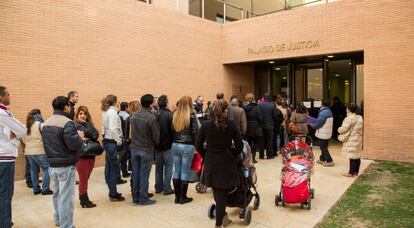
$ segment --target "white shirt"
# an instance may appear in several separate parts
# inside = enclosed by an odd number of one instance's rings
[[[11,115],[11,113],[6,110],[0,109],[0,162],[13,162],[18,155],[18,151],[17,148],[20,142],[18,138],[21,138],[26,135],[27,131],[25,125]],[[10,133],[12,132],[18,137],[11,140],[10,137]]]
[[[127,119],[130,115],[129,116],[128,112],[124,111],[120,111],[119,114],[119,115],[125,122]]]
[[[116,141],[117,145],[122,145],[122,140],[123,136],[122,132],[120,116],[118,114],[117,110],[115,106],[110,106],[108,110],[103,112],[102,111],[103,128],[103,132],[102,130],[105,139],[112,139]]]

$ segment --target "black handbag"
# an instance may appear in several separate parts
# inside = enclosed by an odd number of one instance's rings
[[[103,148],[98,141],[94,141],[88,140],[83,142],[81,153],[81,157],[90,156],[98,156],[102,154],[104,150]]]

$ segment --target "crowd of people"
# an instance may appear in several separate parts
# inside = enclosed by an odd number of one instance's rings
[[[6,87],[0,85],[0,227],[12,227],[11,205],[14,189],[14,162],[17,157],[18,145],[22,142],[29,172],[26,182],[35,195],[53,195],[54,221],[58,227],[73,227],[74,194],[77,181],[76,172],[79,178],[79,200],[82,208],[92,208],[98,206],[90,200],[88,193],[88,183],[95,164],[95,157],[105,152],[105,180],[108,187],[108,199],[113,202],[124,201],[125,197],[117,190],[117,185],[127,183],[122,178],[130,177],[132,205],[150,205],[156,203],[149,189],[149,181],[152,165],[155,161],[155,194],[175,195],[174,204],[185,204],[194,201],[188,194],[188,186],[191,181],[190,169],[194,154],[197,150],[205,161],[204,179],[207,187],[212,187],[216,204],[216,227],[227,226],[231,221],[225,212],[227,192],[240,184],[236,167],[237,158],[243,149],[243,139],[247,141],[252,149],[254,162],[258,162],[255,151],[259,151],[258,159],[274,159],[291,135],[300,137],[308,135],[308,126],[316,130],[315,135],[318,139],[321,152],[318,163],[330,168],[334,163],[327,146],[336,126],[339,140],[343,142],[343,151],[350,160],[350,171],[344,175],[350,177],[358,175],[362,150],[363,119],[358,113],[358,106],[354,104],[347,105],[342,125],[337,123],[328,101],[324,99],[315,120],[310,123],[308,109],[300,102],[295,108],[290,107],[285,96],[270,97],[267,93],[258,101],[251,92],[243,98],[232,96],[229,102],[225,101],[223,93],[218,91],[215,102],[208,102],[205,108],[203,96],[198,96],[194,101],[188,96],[181,97],[176,104],[171,106],[167,95],[156,97],[150,94],[143,95],[139,101],[121,102],[116,95],[108,95],[101,100],[102,122],[102,144],[98,141],[99,133],[86,106],[77,106],[79,99],[79,93],[71,90],[67,96],[58,96],[52,100],[53,114],[44,121],[40,109],[33,109],[28,114],[25,126],[9,112],[10,94]],[[43,172],[42,185],[40,189],[39,170]]]

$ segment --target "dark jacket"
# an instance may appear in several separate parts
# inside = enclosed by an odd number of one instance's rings
[[[196,149],[204,159],[204,174],[205,182],[208,187],[229,189],[240,185],[240,171],[238,164],[239,160],[238,156],[243,151],[243,144],[240,132],[234,125],[233,121],[227,120],[228,126],[224,131],[217,128],[212,120],[209,120],[204,123],[201,128],[196,141]],[[232,145],[232,139],[234,142],[234,149],[231,149]],[[207,149],[203,145],[205,141],[207,145]]]
[[[155,148],[159,143],[160,137],[160,130],[158,122],[154,114],[150,110],[143,108],[138,112],[134,113],[130,119],[130,120],[132,147],[134,149],[147,152],[154,152]]]
[[[172,143],[172,142],[174,135],[173,131],[171,127],[172,119],[173,115],[171,111],[167,109],[160,109],[157,114],[157,119],[159,124],[160,130],[160,142],[156,148],[159,151],[165,151],[171,149]]]
[[[76,104],[71,101],[69,101],[70,107],[70,112],[68,117],[70,118],[68,119],[74,120],[75,114],[75,108]]]
[[[255,103],[250,103],[244,107],[245,113],[246,114],[247,126],[246,136],[251,137],[255,137],[255,129],[260,126],[263,120],[263,117],[258,105]]]
[[[80,123],[76,123],[75,121],[75,125],[76,129],[84,132],[85,137],[92,141],[97,141],[99,137],[99,133],[97,129],[95,128],[91,122],[86,122],[82,124]],[[81,156],[81,158],[92,158],[96,156],[94,156]]]
[[[273,130],[276,125],[277,125],[278,121],[278,119],[274,104],[270,102],[264,102],[259,104],[259,109],[261,110],[263,117],[262,125],[261,125],[263,129]]]
[[[49,163],[51,167],[66,167],[75,165],[79,158],[79,153],[81,149],[82,145],[82,141],[77,132],[77,130],[74,122],[69,119],[69,114],[62,111],[55,110],[53,115],[49,118],[46,121],[43,125],[42,130],[43,139],[45,151],[48,158]]]
[[[172,123],[171,121],[171,129],[172,127],[174,133],[173,142],[177,143],[190,144],[194,144],[199,128],[195,113],[191,113],[190,116],[190,125],[180,132],[176,132]]]

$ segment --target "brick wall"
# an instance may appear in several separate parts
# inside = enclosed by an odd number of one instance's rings
[[[69,90],[77,90],[80,94],[80,104],[88,106],[97,127],[101,129],[100,99],[109,94],[115,94],[123,101],[138,100],[142,94],[151,93],[155,95],[168,94],[173,105],[182,95],[196,96],[201,94],[208,100],[212,100],[218,90],[224,91],[227,97],[231,96],[232,88],[231,82],[225,81],[228,77],[228,70],[238,66],[224,68],[222,64],[222,28],[220,24],[156,6],[132,0],[74,0],[66,1],[45,0],[41,1],[17,0],[1,0],[0,8],[0,84],[8,86],[12,101],[11,110],[23,122],[27,114],[33,108],[40,108],[46,118],[51,115],[51,100],[58,95],[66,95]],[[237,83],[253,84],[253,71],[240,73],[242,81]],[[23,158],[22,152],[17,162],[17,178],[22,178]],[[96,165],[103,165],[102,155]]]
[[[408,0],[397,1],[385,0],[343,0],[337,2],[305,8],[300,8],[227,24],[223,26],[223,38],[224,42],[223,63],[236,63],[263,60],[336,53],[364,50],[364,99],[365,117],[364,158],[377,159],[414,162],[414,123],[409,115],[414,112],[414,82],[413,78],[414,66],[414,1]],[[258,48],[268,45],[281,43],[308,40],[318,40],[320,44],[318,48],[283,51],[264,54],[254,55],[248,53],[248,48]]]

